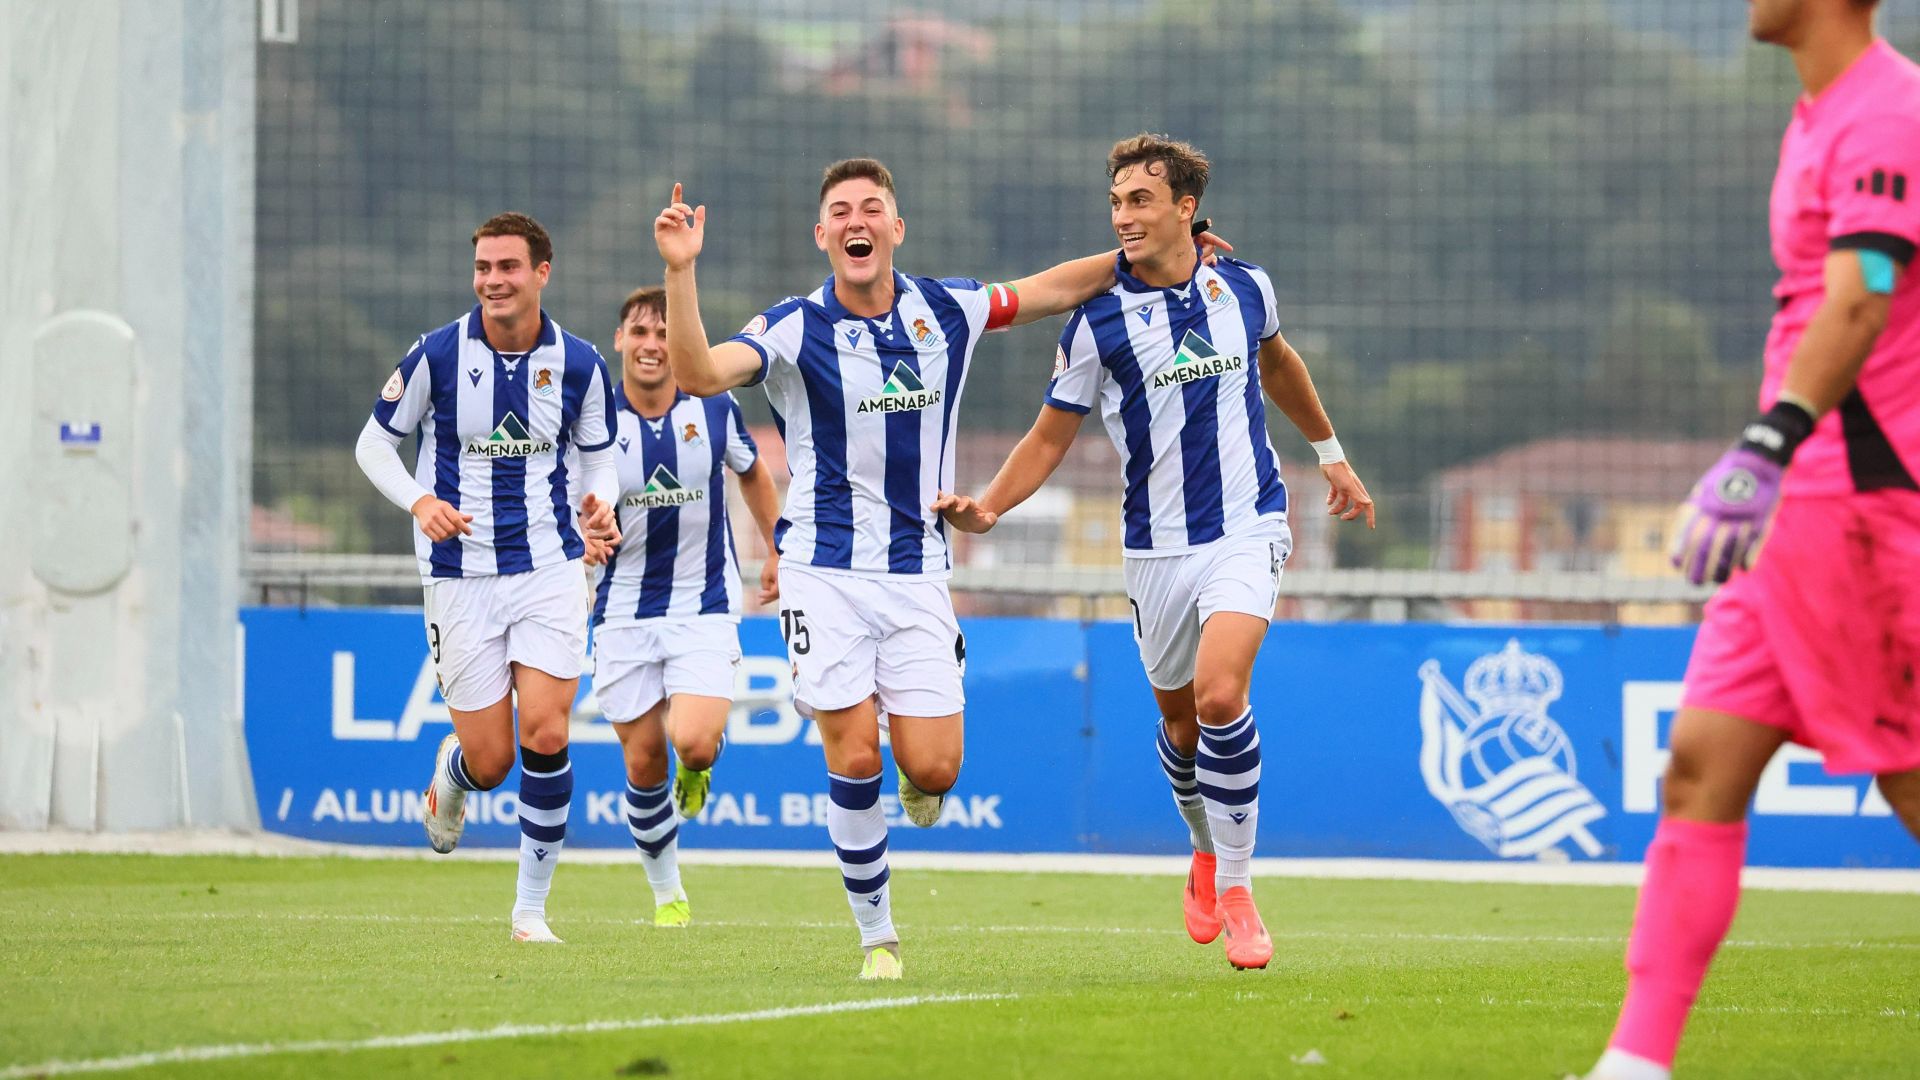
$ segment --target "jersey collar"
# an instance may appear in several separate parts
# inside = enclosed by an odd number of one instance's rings
[[[1809,97],[1803,93],[1795,101],[1795,117],[1806,127],[1818,122],[1824,113],[1858,92],[1856,85],[1864,85],[1869,82],[1872,72],[1886,63],[1889,58],[1898,55],[1884,38],[1876,37],[1865,51],[1816,97]]]
[[[542,307],[540,314],[541,324],[535,348],[551,346],[558,343],[558,329]],[[481,307],[477,303],[471,311],[468,323],[467,336],[471,339],[477,339],[491,347],[485,336]]]
[[[1186,304],[1194,296],[1195,282],[1208,268],[1203,260],[1196,260],[1195,270],[1184,289],[1173,287],[1150,285],[1133,276],[1130,262],[1123,253],[1116,255],[1116,265],[1115,274],[1118,284],[1127,291],[1137,293],[1164,293],[1170,299]]]
[[[677,390],[667,412],[658,417],[648,417],[638,411],[636,407],[630,403],[624,392],[624,379],[615,384],[613,391],[616,409],[623,409],[646,421],[657,422],[661,420],[683,401],[691,397],[683,390]]]
[[[842,320],[857,319],[872,322],[874,318],[856,315],[847,310],[838,300],[834,291],[835,277],[829,274],[823,285],[823,307],[830,321],[836,324]],[[911,280],[896,268],[893,272],[895,296],[888,318],[888,326],[896,326],[899,301],[912,290]]]

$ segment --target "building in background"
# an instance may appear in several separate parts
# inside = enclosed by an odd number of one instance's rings
[[[1666,555],[1676,506],[1707,466],[1725,449],[1724,440],[1664,440],[1602,437],[1566,437],[1527,442],[1436,473],[1431,486],[1433,566],[1439,570],[1525,573],[1543,571],[1649,578],[1672,574]],[[1472,601],[1463,614],[1488,619],[1566,618],[1551,604],[1522,604],[1509,601]],[[1624,605],[1622,621],[1675,622],[1689,618],[1689,604]]]

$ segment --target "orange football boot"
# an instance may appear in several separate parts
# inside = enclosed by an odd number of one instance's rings
[[[1230,964],[1237,969],[1261,969],[1267,966],[1273,951],[1272,941],[1262,922],[1249,888],[1235,885],[1219,897],[1219,909],[1224,928],[1224,949]]]
[[[1216,859],[1212,852],[1196,852],[1192,856],[1189,874],[1183,893],[1183,911],[1186,928],[1193,941],[1202,944],[1210,944],[1220,935],[1222,928],[1215,886]]]

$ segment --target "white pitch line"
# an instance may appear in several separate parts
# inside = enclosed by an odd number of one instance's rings
[[[573,1024],[505,1024],[485,1029],[463,1029],[395,1035],[356,1040],[314,1040],[297,1042],[205,1045],[113,1057],[70,1061],[58,1060],[0,1068],[0,1080],[21,1080],[32,1077],[129,1070],[163,1064],[188,1063],[274,1055],[395,1049],[503,1039],[741,1023],[951,1003],[1011,1000],[1018,994],[965,994],[890,998],[783,1007],[735,1013],[593,1021]]]
[[[321,843],[274,833],[206,829],[116,833],[0,831],[0,854],[55,854],[226,855],[280,857],[341,857],[358,859],[511,862],[518,858],[515,848],[464,848],[448,856],[435,855],[423,845],[393,847]],[[1254,877],[1280,879],[1429,881],[1456,884],[1575,885],[1637,887],[1644,873],[1640,863],[1550,863],[1533,860],[1450,860],[1262,857],[1252,860]],[[1189,868],[1188,856],[1073,853],[1014,854],[897,850],[888,852],[894,870],[915,870],[1184,876]],[[1742,871],[1743,889],[1920,894],[1920,868],[1837,869],[1748,867]],[[681,848],[681,864],[836,869],[835,854],[824,846],[814,850],[738,850]],[[568,848],[567,863],[632,865],[638,857],[630,847]]]
[[[1625,946],[1627,936],[1367,931],[1269,930],[1274,939],[1330,941],[1391,941],[1478,944],[1541,944]],[[132,919],[159,920],[231,920],[380,923],[448,925],[500,922],[498,915],[431,915],[345,912],[338,913],[266,912],[113,912],[87,915],[122,922]],[[904,924],[910,930],[932,933],[1080,934],[1116,935],[1185,936],[1186,932],[1177,928],[1090,926],[1047,924]],[[1920,951],[1920,942],[1853,939],[1830,941],[1774,941],[1754,939],[1727,939],[1722,947],[1774,950]],[[700,920],[698,927],[840,931],[847,925],[840,921]],[[555,920],[561,925],[652,926],[652,919],[581,916]],[[48,911],[46,917],[70,917],[79,913]]]

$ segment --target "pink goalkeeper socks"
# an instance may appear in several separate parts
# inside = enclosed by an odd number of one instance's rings
[[[1747,823],[1711,823],[1663,817],[1646,855],[1644,879],[1626,957],[1629,987],[1609,1046],[1670,1067],[1681,1034],[1712,957],[1727,934],[1737,906],[1747,832]]]

